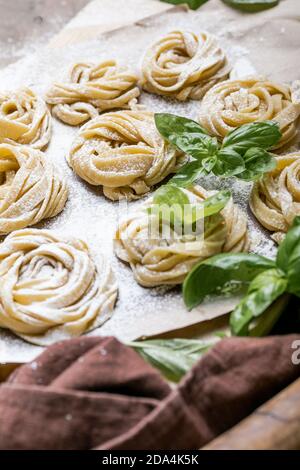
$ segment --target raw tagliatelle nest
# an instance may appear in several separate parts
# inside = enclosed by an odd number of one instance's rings
[[[68,195],[68,191],[65,180],[57,171],[51,161],[43,152],[34,149],[28,146],[4,143],[0,144],[0,235],[35,224],[46,218],[53,217],[62,211],[67,200]]]
[[[152,197],[120,224],[116,233],[114,243],[116,255],[122,260],[129,263],[137,282],[143,286],[150,287],[166,284],[180,284],[191,269],[198,262],[221,252],[234,252],[247,251],[249,244],[246,216],[231,199],[221,213],[210,217],[204,225],[204,233],[189,235],[179,234],[169,226],[168,238],[163,237],[161,224],[151,224],[151,239],[149,235],[149,230],[151,219],[156,218],[155,214],[148,215],[147,208],[151,207]],[[189,198],[190,203],[196,204],[202,201],[212,193],[196,185],[193,189],[183,191]]]
[[[262,177],[259,181],[255,183],[250,198],[250,206],[253,213],[262,225],[273,233],[272,238],[279,243],[284,238],[285,234],[291,226],[295,217],[300,215],[300,152],[297,152],[277,157],[277,168],[272,172]]]
[[[109,60],[96,65],[88,63],[78,63],[73,66],[70,71],[68,80],[63,83],[54,83],[46,95],[46,100],[52,107],[52,113],[60,120],[70,125],[79,125],[90,119],[98,116],[100,112],[120,108],[129,108],[136,98],[140,95],[140,91],[137,85],[138,79],[137,75],[126,67],[122,67],[116,64],[115,60]]]
[[[10,139],[16,143],[29,145],[37,149],[43,149],[49,143],[51,135],[51,116],[49,111],[45,102],[32,91],[28,88],[22,88],[14,92],[0,93],[0,143],[6,139]]]
[[[199,118],[199,122],[210,134],[222,139],[231,131],[245,124],[269,120],[276,121],[279,125],[280,129],[282,133],[282,137],[279,142],[274,148],[278,149],[290,144],[297,138],[300,109],[299,83],[296,81],[293,87],[276,83],[257,77],[252,77],[239,80],[230,80],[217,84],[206,94],[201,103]]]
[[[103,186],[104,195],[113,201],[125,198],[129,200],[139,198],[149,191],[152,187],[166,178],[169,174],[173,173],[181,166],[185,159],[179,151],[163,140],[155,126],[153,113],[142,110],[126,110],[122,111],[106,113],[94,119],[81,128],[78,136],[73,143],[68,158],[68,163],[79,176],[89,183],[96,186]]]
[[[215,37],[207,32],[202,32],[197,34],[187,31],[174,31],[169,33],[150,47],[146,53],[142,66],[142,86],[147,91],[161,95],[171,96],[179,100],[184,101],[189,98],[198,100],[202,98],[206,91],[219,81],[227,78],[231,69],[226,56]]]
[[[82,240],[60,237],[50,230],[26,229],[11,233],[0,246],[0,327],[7,328],[19,336],[30,342],[43,345],[47,344],[47,335],[55,333],[57,338],[63,338],[71,336],[78,336],[87,331],[99,326],[110,317],[117,295],[117,287],[111,268],[104,259],[96,266],[86,244]]]

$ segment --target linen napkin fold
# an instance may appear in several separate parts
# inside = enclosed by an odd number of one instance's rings
[[[148,364],[133,350],[112,337],[83,337],[57,343],[47,348],[36,360],[17,369],[0,388],[0,449],[75,449],[166,450],[197,449],[237,423],[294,380],[300,375],[300,366],[292,363],[293,342],[300,339],[300,335],[287,335],[260,339],[254,338],[232,338],[222,340],[205,355],[173,390],[160,374]]]

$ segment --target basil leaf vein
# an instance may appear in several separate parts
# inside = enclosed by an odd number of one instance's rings
[[[154,116],[156,126],[161,135],[170,143],[188,155],[198,160],[214,155],[218,148],[217,139],[210,137],[206,131],[196,122],[190,119],[183,117],[167,113],[156,113]]]
[[[183,284],[183,297],[185,304],[189,310],[197,306],[209,295],[219,295],[226,284],[231,284],[240,283],[241,287],[251,281],[260,273],[275,267],[275,262],[259,255],[247,253],[233,253],[229,254],[225,253],[214,256],[202,262],[201,262],[192,269],[186,278]]]
[[[256,122],[244,125],[232,131],[224,139],[221,148],[215,137],[211,137],[197,122],[187,118],[167,113],[156,113],[155,118],[156,127],[165,140],[189,156],[194,160],[184,165],[171,180],[172,184],[179,186],[186,187],[192,184],[201,176],[212,173],[220,177],[230,177],[234,176],[245,181],[251,181],[260,177],[266,172],[272,171],[276,165],[275,157],[266,150],[274,145],[282,138],[278,123],[272,121]]]
[[[266,271],[256,276],[250,285],[246,296],[238,305],[232,313],[230,317],[230,324],[232,333],[237,336],[245,336],[249,335],[249,325],[255,318],[260,316],[270,305],[286,291],[287,283],[287,279],[281,275],[283,274],[275,268]]]
[[[258,147],[265,150],[272,147],[278,143],[282,135],[280,131],[278,123],[271,121],[265,121],[261,122],[256,122],[243,125],[230,132],[223,140],[222,148],[232,148],[239,153],[245,152],[252,147]]]
[[[237,174],[237,178],[242,179],[246,181],[252,181],[257,179],[261,177],[264,173],[269,172],[275,169],[277,164],[275,157],[264,149],[254,147],[247,150],[243,157],[245,166],[244,172]]]
[[[245,171],[245,163],[243,157],[237,152],[233,149],[221,149],[218,153],[217,160],[215,165],[212,170],[215,175],[221,177],[227,177],[236,176],[240,174]]]
[[[200,165],[198,161],[193,161],[185,164],[171,179],[169,184],[175,185],[179,187],[186,187],[190,186],[201,176],[207,175],[208,173],[204,167]]]
[[[191,204],[188,195],[181,189],[171,184],[167,184],[162,186],[154,193],[153,200],[153,204],[146,210],[150,214],[154,214],[159,215],[160,219],[171,222],[172,225],[177,221],[185,226],[189,226],[200,220],[218,213],[225,207],[231,197],[231,192],[228,190],[222,190],[202,201],[196,204]]]

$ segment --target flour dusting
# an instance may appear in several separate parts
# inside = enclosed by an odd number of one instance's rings
[[[66,178],[70,190],[69,199],[63,212],[53,219],[40,223],[37,227],[56,230],[60,234],[81,238],[86,241],[95,257],[105,254],[111,262],[119,284],[119,297],[113,317],[99,329],[93,331],[92,335],[114,335],[123,340],[129,340],[141,336],[145,336],[210,319],[227,312],[236,304],[236,299],[221,299],[209,304],[204,304],[188,313],[183,304],[180,289],[144,289],[135,282],[130,268],[117,260],[113,253],[113,237],[119,218],[124,216],[124,206],[110,201],[103,196],[101,188],[92,187],[76,176],[68,166],[66,159],[73,140],[78,132],[78,128],[65,125],[53,118],[53,135],[46,154]],[[168,31],[183,28],[189,30],[207,29],[218,36],[233,65],[233,74],[240,77],[254,70],[247,48],[241,46],[239,34],[229,34],[222,23],[222,18],[214,17],[214,22],[206,24],[200,12],[193,13],[166,14],[158,18],[148,20],[141,24],[103,35],[101,39],[78,44],[57,50],[45,48],[34,54],[3,70],[0,77],[0,90],[9,90],[24,86],[28,86],[43,96],[53,81],[61,81],[66,77],[69,67],[74,63],[80,61],[96,63],[106,59],[116,59],[120,64],[132,67],[138,72],[143,55],[147,47]],[[274,256],[275,246],[269,236],[255,221],[248,209],[248,200],[251,184],[233,180],[218,180],[212,177],[198,182],[208,189],[221,189],[227,187],[231,188],[235,201],[248,212],[251,238],[251,249],[266,256]],[[196,119],[200,102],[192,101],[182,103],[143,92],[139,102],[154,112],[169,112]],[[24,362],[33,358],[40,352],[40,348],[28,345],[7,332],[0,332],[0,361]],[[141,200],[129,204],[132,211]]]

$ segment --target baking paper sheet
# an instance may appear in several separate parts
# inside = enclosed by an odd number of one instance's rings
[[[46,48],[0,72],[0,90],[6,90],[26,86],[43,95],[53,80],[59,81],[64,79],[71,64],[77,61],[99,62],[109,58],[113,58],[138,70],[146,48],[166,32],[182,28],[196,32],[205,29],[216,35],[232,61],[234,76],[241,77],[255,72],[274,80],[289,82],[300,78],[299,60],[300,44],[300,2],[296,0],[283,0],[279,7],[257,14],[243,14],[227,7],[217,0],[211,0],[195,13],[178,8],[166,13],[152,17],[131,26],[100,35],[95,32],[95,39],[57,48]],[[103,197],[101,189],[92,187],[76,176],[67,165],[65,158],[78,129],[66,126],[53,118],[53,135],[46,154],[66,176],[70,190],[69,200],[63,212],[55,218],[37,225],[41,228],[54,229],[63,234],[68,234],[87,240],[95,256],[102,252],[110,258],[119,283],[119,297],[115,311],[111,319],[99,329],[95,330],[90,334],[114,335],[123,340],[128,340],[143,336],[149,336],[178,329],[209,320],[230,311],[236,305],[237,299],[220,299],[202,305],[188,313],[183,304],[179,288],[171,289],[164,288],[146,289],[138,286],[134,279],[130,268],[114,257],[112,246],[113,234],[123,208]],[[32,360],[42,349],[24,342],[7,331],[0,330],[0,362],[17,363]],[[143,93],[140,102],[156,112],[165,111],[196,118],[199,102],[182,103]],[[207,179],[202,183],[207,189],[230,187],[236,200],[246,211],[249,192],[252,185],[231,180],[220,182],[214,178]],[[269,236],[253,219],[249,213],[249,220],[253,250],[268,256],[274,255],[274,245]],[[141,202],[131,202],[129,207],[133,208]],[[52,342],[61,338],[53,337]]]

